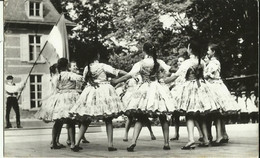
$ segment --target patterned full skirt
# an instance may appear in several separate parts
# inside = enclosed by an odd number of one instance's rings
[[[177,86],[173,88],[172,92],[174,103],[176,106],[179,112],[185,114],[189,113],[198,114],[196,113],[203,114],[207,114],[211,112],[218,112],[220,109],[220,104],[212,92],[207,82],[201,79],[199,80],[194,80],[186,81],[181,85],[177,85]]]
[[[58,98],[54,109],[53,112],[53,120],[57,119],[68,118],[69,118],[69,112],[71,109],[71,108],[75,106],[77,99],[78,101],[79,95],[79,94],[77,90],[65,90],[58,93],[57,94],[57,98]]]
[[[220,105],[221,109],[223,113],[230,114],[237,113],[240,109],[240,107],[236,101],[234,100],[225,84],[224,84],[222,80],[212,80],[208,82],[211,89],[213,93],[215,98],[216,98]]]
[[[57,98],[55,94],[52,94],[50,95],[44,99],[42,101],[41,107],[36,113],[34,116],[39,119],[42,120],[47,123],[52,121],[53,115],[53,110],[56,104],[57,100]]]
[[[131,89],[127,89],[125,94],[122,99],[124,104],[125,104],[125,108],[124,110],[126,115],[130,115],[134,116],[140,114],[148,114],[149,117],[156,117],[161,114],[169,114],[175,111],[175,109],[173,103],[172,96],[168,87],[169,86],[167,86],[156,81],[152,81],[154,82],[145,82],[134,87],[131,87]]]
[[[98,119],[111,118],[115,118],[122,114],[122,112],[124,108],[123,104],[120,99],[119,95],[116,92],[114,87],[112,86],[107,82],[108,83],[101,83],[100,82],[99,87],[94,87],[90,85],[86,86],[82,93],[81,94],[76,104],[70,111],[70,112],[74,117],[80,121],[83,121],[89,119]]]
[[[35,117],[42,119],[47,122],[54,121],[60,119],[65,119],[69,118],[69,113],[70,109],[74,106],[76,102],[79,97],[79,92],[78,94],[77,90],[62,90],[57,93],[51,96],[45,101],[43,102],[42,107],[36,115],[38,115]]]

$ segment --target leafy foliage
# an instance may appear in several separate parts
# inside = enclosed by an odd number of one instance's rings
[[[222,72],[222,77],[224,78],[237,75],[256,74],[258,70],[258,42],[258,27],[257,0],[220,0],[216,1],[210,0],[140,0],[142,1],[131,0],[60,0],[62,5],[61,9],[69,19],[77,24],[70,39],[73,53],[82,67],[86,59],[86,54],[100,52],[105,56],[105,61],[111,63],[114,67],[129,71],[134,63],[143,58],[142,51],[142,46],[145,41],[152,41],[156,48],[160,58],[170,65],[175,66],[178,57],[185,54],[189,38],[193,38],[204,39],[201,42],[205,54],[208,42],[213,42],[220,45],[222,50],[221,56]],[[80,49],[80,43],[85,43],[89,47],[94,47],[94,49]],[[233,87],[241,88],[242,82],[234,81]]]
[[[257,57],[257,46],[258,48],[257,39],[258,26],[257,11],[257,0],[219,0],[216,4],[216,1],[206,0],[194,0],[192,4],[187,9],[187,14],[192,22],[196,23],[197,27],[202,38],[207,41],[216,43],[220,45],[222,49],[222,66],[226,69],[222,69],[223,75],[221,76],[225,77],[244,74],[248,74],[257,73],[257,60],[255,60]],[[238,58],[238,54],[242,54],[242,58]]]
[[[179,13],[184,12],[188,5],[190,5],[190,2],[185,0],[175,1],[145,0],[139,1],[127,0],[125,1],[119,0],[113,2],[114,9],[113,20],[116,30],[104,38],[106,38],[106,42],[109,48],[121,47],[122,52],[116,51],[117,54],[110,61],[113,66],[121,68],[129,71],[133,63],[134,63],[142,59],[142,55],[137,55],[141,53],[142,47],[145,41],[152,41],[156,48],[160,58],[170,65],[175,65],[177,56],[181,55],[185,52],[183,48],[185,48],[188,40],[189,36],[180,33],[182,29],[181,25],[175,24],[179,21],[182,22],[180,17],[177,21],[173,19],[171,23],[168,27],[164,27],[165,19],[163,22],[161,17],[165,15],[169,14],[169,17],[176,18]],[[133,49],[133,44],[137,48]]]
[[[55,0],[53,0],[54,6],[59,10],[65,14],[66,18],[76,23],[76,27],[72,29],[72,33],[70,36],[69,40],[71,56],[78,62],[79,66],[83,66],[87,63],[87,58],[93,53],[99,52],[104,60],[106,61],[109,53],[106,48],[103,44],[105,36],[113,31],[112,26],[112,12],[111,5],[108,0],[59,0],[61,5],[60,7]],[[81,49],[84,47],[86,49]]]
[[[208,0],[193,0],[193,3],[187,9],[187,15],[192,23],[196,24],[199,36],[208,42],[213,42],[217,44],[221,47],[222,51],[220,59],[221,64],[222,68],[222,77],[224,78],[232,76],[236,76],[252,74],[258,74],[258,41],[257,37],[258,31],[258,23],[257,0],[220,0],[216,1]],[[236,91],[242,91],[246,90],[249,91],[254,90],[258,83],[258,79],[254,77],[246,79],[232,80],[227,82],[229,87]]]

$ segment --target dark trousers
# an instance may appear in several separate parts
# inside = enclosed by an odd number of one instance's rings
[[[17,126],[20,125],[20,114],[19,110],[18,101],[16,97],[8,97],[7,99],[6,114],[6,120],[7,126],[10,125],[11,125],[9,117],[12,106],[16,114],[16,120]]]

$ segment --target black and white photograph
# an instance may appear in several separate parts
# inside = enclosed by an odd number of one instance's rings
[[[2,73],[1,82],[1,104],[1,157],[177,157],[207,158],[216,157],[259,158],[259,0],[253,0],[0,0],[0,61]]]

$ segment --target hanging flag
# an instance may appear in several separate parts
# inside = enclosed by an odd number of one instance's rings
[[[42,50],[41,54],[46,60],[50,65],[52,65],[57,62],[58,59],[63,57],[69,59],[68,39],[64,15],[62,14],[59,20],[56,24],[51,31],[45,44]]]
[[[68,59],[69,61],[69,52],[68,45],[67,32],[66,28],[64,15],[62,14],[60,18],[56,24],[54,26],[49,35],[47,40],[44,45],[39,54],[28,74],[27,78],[26,78],[25,82],[26,84],[33,69],[41,55],[44,57],[49,64],[50,66],[56,63],[57,63],[58,59],[63,57]],[[18,97],[17,97],[19,101],[19,99],[23,90],[25,86],[25,84],[23,88],[22,88],[20,93]]]

